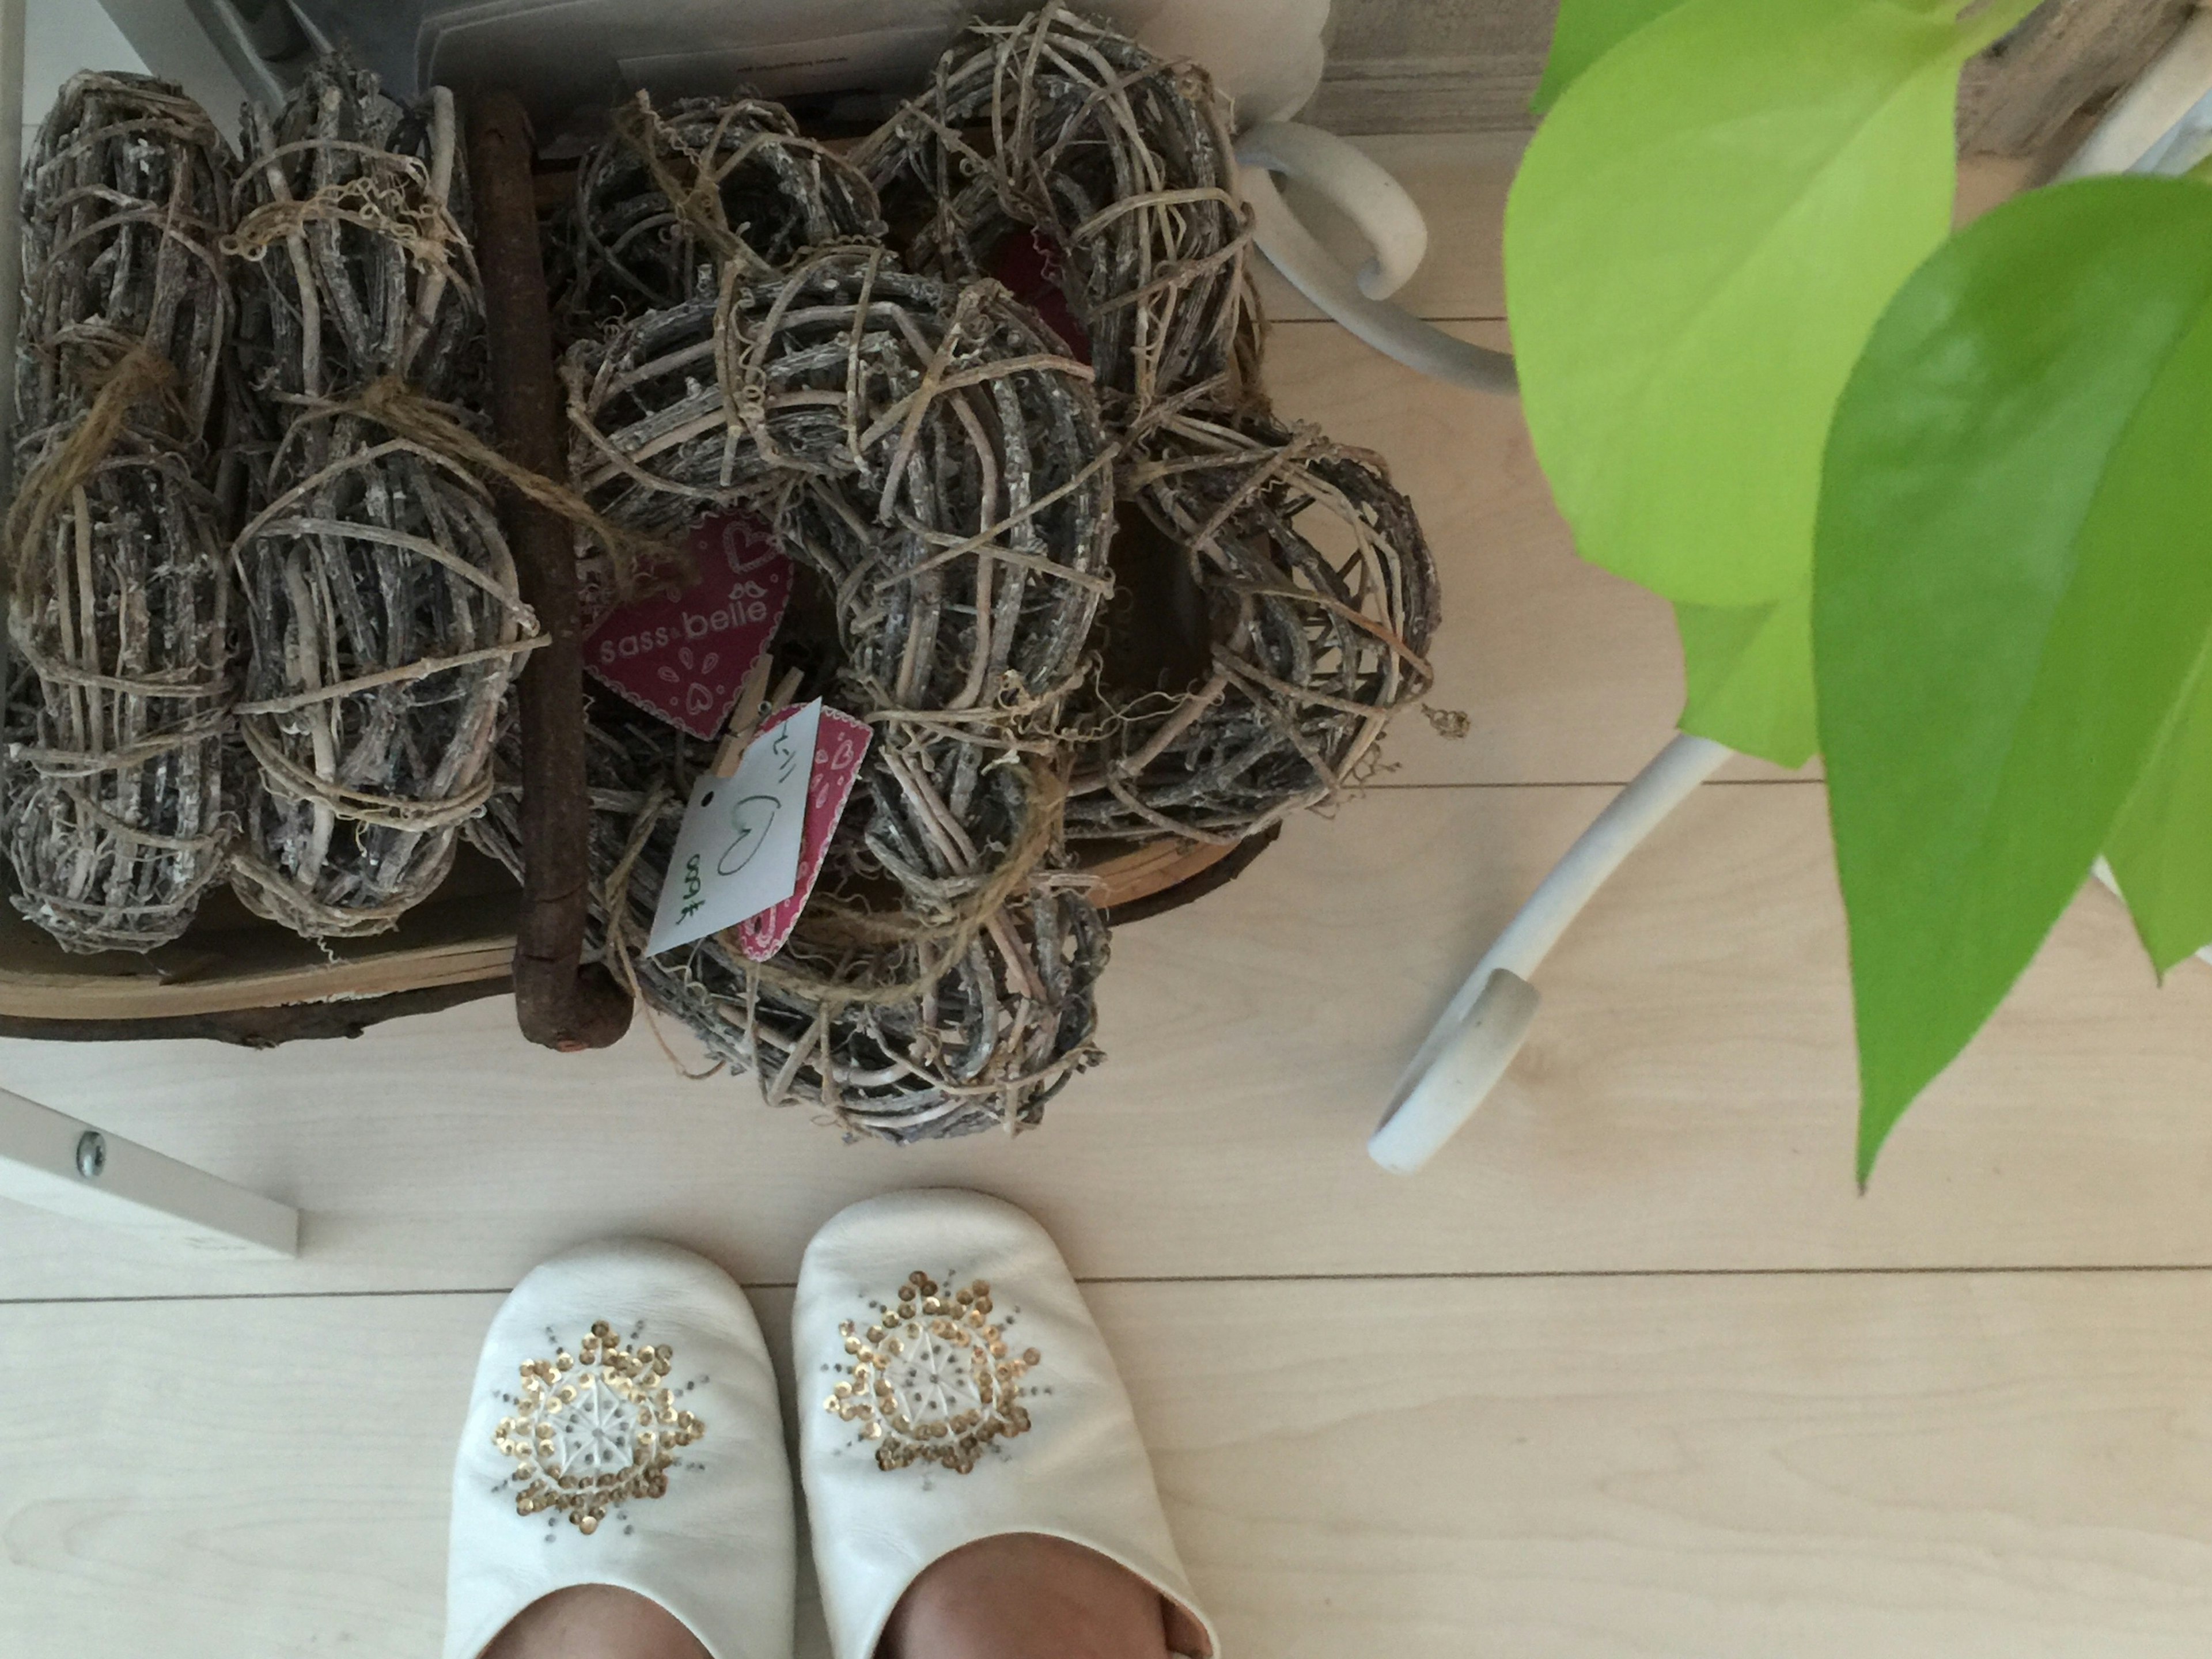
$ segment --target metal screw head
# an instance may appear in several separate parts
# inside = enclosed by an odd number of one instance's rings
[[[76,1148],[76,1163],[78,1172],[86,1180],[97,1180],[104,1170],[106,1157],[106,1149],[104,1135],[97,1130],[87,1130],[80,1137]]]

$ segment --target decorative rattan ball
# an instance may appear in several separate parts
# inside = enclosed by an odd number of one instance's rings
[[[1425,657],[1441,614],[1435,566],[1410,502],[1391,485],[1380,459],[1256,415],[1190,409],[1156,424],[1121,469],[1123,487],[1186,562],[1185,574],[1202,598],[1208,662],[1197,685],[1124,696],[1103,687],[1084,711],[1095,732],[1079,764],[1067,821],[1071,841],[1142,839],[1164,832],[1201,842],[1230,843],[1262,831],[1293,811],[1334,799],[1379,738],[1393,711],[1425,693],[1433,678]],[[1107,629],[1157,629],[1160,617],[1109,611]]]
[[[773,276],[811,250],[836,242],[878,238],[883,232],[873,190],[854,166],[817,141],[800,135],[789,112],[779,104],[751,98],[684,100],[660,112],[642,92],[617,112],[610,136],[589,151],[578,172],[575,191],[556,228],[554,282],[562,329],[568,338],[591,337],[611,322],[714,295],[722,271],[733,267],[750,280]]]
[[[1063,263],[1066,300],[1087,344],[1115,429],[1136,426],[1159,399],[1199,398],[1238,405],[1256,398],[1261,317],[1246,268],[1249,237],[1224,105],[1201,69],[1162,59],[1125,35],[1052,3],[1016,25],[978,24],[937,64],[929,88],[856,149],[853,160],[874,182],[902,256],[911,267],[957,280],[990,272],[1007,238],[1018,229],[1041,234]]]
[[[4,701],[6,846],[17,878],[16,906],[70,951],[148,950],[179,936],[222,866],[229,830],[222,759],[222,719],[233,692],[222,507],[209,486],[217,470],[211,451],[232,309],[216,246],[227,228],[234,160],[208,117],[172,85],[140,76],[74,76],[42,125],[24,175],[23,307],[15,367],[17,490],[8,517],[9,667]]]

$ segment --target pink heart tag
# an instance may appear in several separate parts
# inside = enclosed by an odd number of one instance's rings
[[[585,641],[585,664],[593,676],[629,702],[701,738],[712,738],[725,726],[747,672],[772,641],[790,599],[793,566],[757,520],[732,514],[709,517],[693,528],[688,541],[700,571],[696,582],[678,596],[653,595],[616,608],[593,628]]]
[[[750,960],[765,961],[780,951],[790,936],[815,885],[833,835],[846,807],[872,739],[872,729],[865,723],[825,705],[822,712],[803,827],[797,886],[790,898],[738,924],[739,945]],[[762,732],[770,732],[796,713],[795,706],[781,709],[762,723]]]

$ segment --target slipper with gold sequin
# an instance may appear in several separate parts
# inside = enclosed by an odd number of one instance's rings
[[[928,1566],[960,1547],[997,1536],[1030,1533],[1066,1540],[1110,1559],[1156,1588],[1190,1653],[1215,1652],[1213,1633],[1198,1609],[1168,1528],[1148,1457],[1117,1370],[1067,1267],[1042,1227],[1012,1205],[973,1192],[939,1189],[896,1193],[845,1209],[811,1241],[800,1271],[793,1311],[802,1481],[809,1507],[814,1559],[835,1659],[870,1659],[900,1598]]]
[[[690,1629],[714,1659],[789,1659],[793,1647],[796,1525],[774,1372],[756,1318],[741,1289],[721,1268],[689,1252],[656,1241],[623,1239],[584,1245],[541,1265],[525,1278],[495,1314],[479,1361],[453,1481],[445,1659],[476,1659],[516,1614],[553,1591],[584,1583],[617,1585],[658,1603]]]

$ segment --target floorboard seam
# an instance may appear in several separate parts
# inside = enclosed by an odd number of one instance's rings
[[[1667,1279],[1856,1278],[2171,1275],[2212,1273],[2212,1261],[2199,1263],[2105,1264],[2018,1264],[1984,1266],[1903,1266],[1607,1269],[1257,1274],[1119,1275],[1082,1277],[1078,1283],[1088,1287],[1255,1285],[1547,1282]],[[156,1294],[28,1297],[0,1296],[0,1307],[118,1305],[217,1302],[425,1298],[506,1295],[512,1285],[398,1289],[160,1293]],[[746,1291],[792,1291],[793,1281],[742,1281]]]

